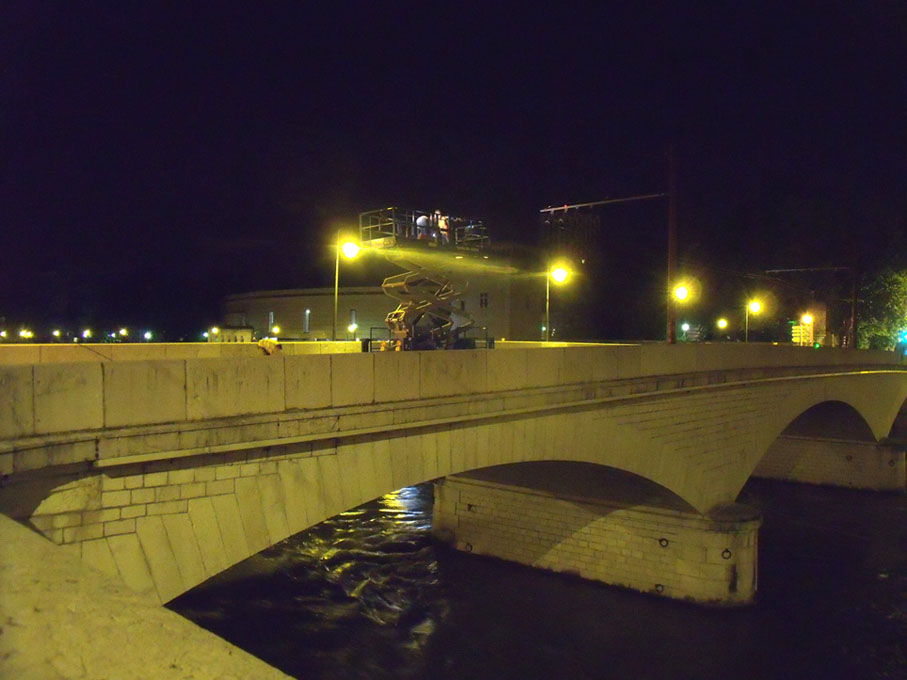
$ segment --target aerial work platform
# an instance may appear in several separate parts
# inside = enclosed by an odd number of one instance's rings
[[[442,214],[439,210],[432,213],[392,207],[361,213],[359,218],[360,238],[363,244],[380,249],[414,244],[432,247],[451,247],[461,250],[477,251],[488,245],[489,240],[484,222],[476,219],[458,217]]]
[[[362,245],[380,250],[389,261],[404,269],[404,273],[386,278],[382,285],[384,292],[398,303],[397,308],[388,314],[385,320],[392,340],[402,349],[430,349],[455,347],[462,331],[474,325],[474,320],[465,310],[461,298],[468,288],[467,280],[455,281],[453,275],[454,263],[468,255],[477,255],[490,243],[484,223],[480,220],[450,216],[437,211],[431,213],[392,207],[360,213],[360,241]]]

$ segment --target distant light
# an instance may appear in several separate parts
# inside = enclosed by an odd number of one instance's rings
[[[19,336],[23,338],[29,338],[33,336],[33,334],[30,330],[26,329],[21,329],[19,332]]]
[[[674,297],[678,300],[682,301],[686,300],[689,296],[690,292],[688,287],[684,285],[679,285],[673,290]]]
[[[456,259],[460,260],[464,258],[463,257],[462,255],[456,255],[455,258]]]
[[[728,321],[724,318],[720,318],[717,322],[717,326],[721,329],[725,329],[728,325]]]
[[[0,330],[0,338],[5,338],[7,337],[7,333],[6,330],[2,330],[1,332]]]
[[[84,329],[81,334],[81,337],[86,339],[91,337],[92,333],[91,329]]]
[[[128,336],[128,329],[124,327],[124,328],[119,329],[119,335],[124,337]]]
[[[114,338],[116,337],[116,333],[112,332],[111,332],[109,336],[109,337]]]
[[[690,329],[690,324],[688,323],[683,323],[681,326],[681,328],[683,332],[688,332]]]
[[[215,327],[217,326],[210,328],[210,333],[214,335],[217,335],[220,331],[219,327]]]
[[[547,330],[547,327],[544,325],[541,326],[541,331],[543,332]]]
[[[271,331],[275,336],[279,334],[281,330],[281,329],[278,325],[274,325],[271,330]]]
[[[347,328],[348,332],[353,333],[358,329],[358,324],[354,323],[351,323]]]
[[[61,332],[59,329],[55,329],[52,331],[52,335],[55,337],[59,338],[61,336]]]
[[[146,331],[143,335],[144,339],[147,340],[151,340],[153,336],[152,332],[150,331]]]
[[[207,338],[209,337],[209,333],[206,331],[201,335],[205,338]]]
[[[342,244],[341,250],[346,258],[351,259],[355,258],[359,254],[360,250],[360,246],[353,241],[347,241]]]
[[[807,313],[801,317],[801,322],[806,325],[808,325],[812,324],[814,320],[811,314]]]

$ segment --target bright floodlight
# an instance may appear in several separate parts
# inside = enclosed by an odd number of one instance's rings
[[[55,337],[60,337],[61,333],[62,332],[58,329],[54,329],[51,334]]]
[[[682,301],[686,300],[690,296],[690,291],[688,287],[684,285],[678,285],[673,292],[674,296],[677,300]]]
[[[7,333],[6,330],[2,330],[1,332],[0,330],[0,338],[5,338],[7,337]]]
[[[748,308],[750,313],[756,314],[760,312],[762,307],[761,302],[754,300],[749,303]]]
[[[354,323],[351,323],[347,328],[348,332],[353,333],[358,329],[358,324]]]
[[[813,323],[814,320],[811,314],[807,313],[801,317],[801,323],[805,325],[809,325]]]
[[[153,336],[152,332],[150,331],[146,331],[143,335],[144,339],[147,340],[151,340]]]
[[[91,330],[86,328],[82,331],[81,336],[81,337],[86,339],[91,337],[93,335],[92,334]]]
[[[124,327],[118,330],[120,336],[124,337],[128,336],[128,329]]]
[[[681,326],[681,330],[684,332],[688,332],[690,329],[690,324],[688,323],[683,323]]]
[[[19,336],[23,338],[25,338],[29,337],[29,331],[26,329],[21,329],[19,332]]]
[[[214,335],[218,334],[220,330],[219,327],[215,327],[217,326],[210,328],[210,333]]]
[[[569,275],[569,271],[565,268],[561,266],[559,266],[551,270],[550,275],[553,280],[557,283],[561,283],[565,282]]]
[[[717,322],[717,327],[721,329],[725,329],[728,325],[728,321],[724,318],[720,318]]]
[[[346,258],[351,259],[355,258],[359,254],[360,246],[356,242],[352,241],[347,241],[342,244],[341,249],[342,252]]]
[[[281,329],[278,325],[274,325],[271,329],[271,331],[274,335],[278,335],[280,333]]]

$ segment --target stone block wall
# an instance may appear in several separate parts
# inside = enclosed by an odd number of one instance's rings
[[[905,462],[905,451],[893,447],[875,443],[812,438],[783,435],[774,441],[755,469],[753,476],[815,484],[874,490],[904,490],[907,486],[907,466]]]
[[[715,605],[742,605],[753,601],[757,583],[757,537],[760,518],[735,506],[721,517],[705,518],[694,513],[653,507],[611,504],[602,499],[558,498],[548,493],[453,475],[435,485],[433,532],[442,540],[450,541],[458,550],[485,555],[662,596]]]

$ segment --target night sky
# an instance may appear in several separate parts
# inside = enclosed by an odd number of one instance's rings
[[[7,323],[154,325],[176,336],[214,323],[223,294],[263,289],[331,285],[334,264],[329,242],[338,225],[354,225],[360,211],[391,205],[483,217],[494,240],[536,243],[540,207],[667,190],[667,147],[675,146],[680,259],[709,282],[721,279],[727,295],[755,280],[737,277],[771,268],[856,265],[865,273],[884,264],[907,265],[907,4],[900,2],[675,3],[550,3],[546,9],[515,2],[22,2],[6,0],[0,9],[0,311]],[[603,243],[610,244],[597,284],[625,309],[639,310],[664,281],[667,204],[655,202],[600,210]],[[614,337],[645,333],[625,318],[606,330]]]

